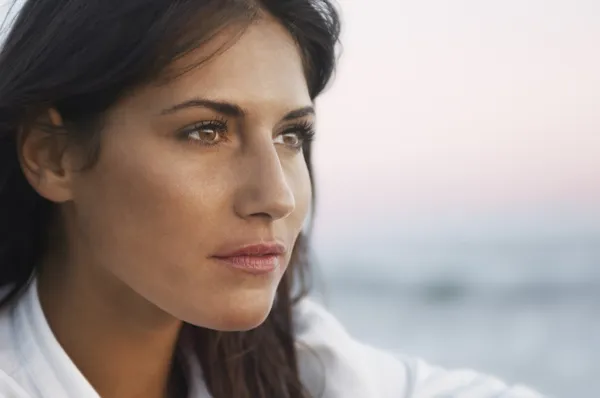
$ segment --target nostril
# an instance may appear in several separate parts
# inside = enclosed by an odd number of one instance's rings
[[[259,212],[251,215],[251,216],[259,218],[272,219],[273,219],[273,216],[270,214],[266,212]]]

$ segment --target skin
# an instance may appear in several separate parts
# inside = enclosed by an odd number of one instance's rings
[[[250,27],[236,44],[206,64],[165,85],[147,85],[126,96],[108,112],[102,136],[100,160],[89,170],[78,171],[82,155],[76,147],[61,152],[61,137],[47,139],[47,135],[34,129],[23,133],[20,159],[28,180],[40,195],[58,204],[57,222],[50,237],[53,249],[44,259],[38,281],[41,304],[53,332],[70,357],[102,397],[164,397],[172,353],[182,321],[216,330],[248,330],[262,323],[271,309],[277,287],[288,264],[292,248],[306,218],[310,203],[310,181],[302,152],[293,148],[297,134],[280,135],[299,122],[312,122],[312,113],[292,120],[283,120],[289,112],[312,106],[297,46],[284,28],[266,18]],[[288,249],[276,271],[258,276],[236,270],[210,257],[217,252],[246,244],[274,241],[283,243]],[[228,115],[200,105],[170,112],[164,111],[193,98],[226,102],[244,109],[244,115]],[[216,119],[228,122],[224,140],[210,128],[182,135],[181,130],[197,123]],[[50,109],[45,120],[60,125],[62,121],[58,112]],[[190,62],[208,50],[202,47],[177,62]]]

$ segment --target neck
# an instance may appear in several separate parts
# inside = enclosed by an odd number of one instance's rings
[[[76,274],[65,270],[82,269],[78,267],[62,267],[57,264],[47,264],[42,267],[38,280],[40,302],[51,329],[64,350],[97,392],[104,398],[166,398],[173,356],[182,323],[156,307],[111,276],[88,272]],[[46,268],[52,272],[43,272]]]

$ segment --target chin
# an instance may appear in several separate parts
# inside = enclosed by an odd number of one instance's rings
[[[215,325],[210,329],[226,332],[237,332],[248,331],[256,328],[260,326],[267,319],[269,312],[264,310],[263,312],[250,315],[246,314],[242,315],[234,315],[222,320]]]
[[[204,308],[201,316],[198,316],[188,322],[200,327],[226,332],[243,331],[247,331],[255,328],[261,325],[267,318],[272,308],[275,295],[265,292],[258,294],[245,294],[220,300],[214,300],[219,304],[215,305],[208,309]]]

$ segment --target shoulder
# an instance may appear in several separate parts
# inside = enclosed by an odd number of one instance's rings
[[[444,397],[463,398],[489,398],[499,396],[506,398],[542,398],[542,396],[524,387],[516,386],[512,387],[495,378],[469,370],[448,370],[433,366],[420,359],[393,355],[361,343],[352,338],[338,321],[321,305],[310,299],[303,299],[295,308],[295,329],[300,373],[304,383],[310,393],[316,395],[320,394],[324,398],[356,398],[360,397],[387,398],[440,398]]]
[[[12,319],[12,305],[7,305],[0,309],[0,398],[29,398],[30,396],[19,384],[23,370],[20,365],[18,358],[14,336],[14,325]],[[4,296],[5,290],[0,288],[0,296]]]
[[[450,370],[435,366],[417,358],[406,358],[411,374],[410,378],[413,384],[414,397],[463,398],[477,397],[484,398],[498,397],[509,398],[544,398],[541,394],[523,385],[509,385],[495,377],[477,372],[470,369],[458,369]]]
[[[28,398],[29,396],[19,384],[18,380],[22,378],[22,370],[20,366],[13,341],[10,319],[7,310],[3,309],[0,313],[0,398]]]
[[[0,370],[0,398],[32,398],[23,388],[21,388],[18,384],[15,379],[7,375],[7,374]]]
[[[304,384],[312,395],[327,398],[357,398],[361,397],[388,398],[405,397],[410,383],[408,370],[403,362],[399,361],[390,354],[376,350],[353,339],[336,319],[323,307],[311,299],[305,299],[297,305],[295,315],[295,324],[299,369]]]
[[[14,341],[14,333],[13,329],[14,325],[12,321],[12,310],[14,308],[10,305],[6,305],[0,309],[0,372],[2,372],[9,375],[15,373],[18,369],[18,359],[16,351],[16,345]],[[4,293],[0,290],[0,296]],[[1,383],[2,377],[0,377],[0,387]]]

